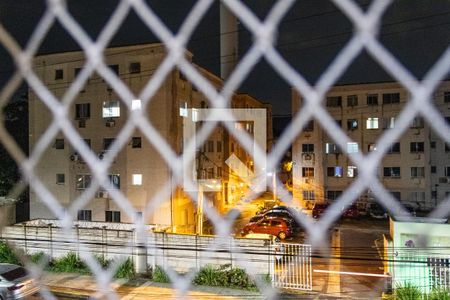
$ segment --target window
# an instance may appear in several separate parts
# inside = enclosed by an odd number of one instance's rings
[[[392,194],[391,195],[396,199],[400,201],[401,199],[401,192],[394,191],[390,193]]]
[[[76,175],[76,189],[78,190],[82,190],[88,188],[90,185],[91,179],[91,175],[85,174],[78,174],[80,175]]]
[[[347,177],[352,178],[356,177],[357,175],[357,167],[355,166],[348,166],[347,169]]]
[[[340,120],[335,120],[338,126],[341,127],[342,127],[342,121]]]
[[[334,166],[336,167],[328,167],[327,170],[327,176],[330,177],[336,177],[340,178],[343,177],[343,168],[339,166]]]
[[[378,129],[379,127],[378,120],[380,119],[376,118],[369,117],[368,119],[367,117],[366,124],[366,128],[369,129]]]
[[[110,174],[108,175],[109,183],[109,188],[112,189],[120,189],[120,174]]]
[[[315,195],[314,190],[303,190],[302,195],[303,193],[303,200],[315,200]]]
[[[413,153],[424,152],[424,142],[411,142],[410,145],[410,152]]]
[[[77,77],[78,75],[82,70],[82,68],[80,67],[76,68],[74,68],[74,77]]]
[[[368,145],[368,152],[376,151],[377,150],[376,145],[377,144],[371,143],[369,144]]]
[[[446,122],[447,122],[448,125],[450,125],[450,117],[444,117]]]
[[[132,74],[140,73],[141,71],[141,66],[140,62],[131,62],[129,65],[129,73]]]
[[[424,126],[424,119],[421,117],[415,117],[412,122],[411,127],[412,128],[423,128]]]
[[[111,70],[112,71],[117,75],[119,75],[119,65],[115,64],[113,65],[108,65],[108,66]]]
[[[400,177],[400,167],[384,167],[383,176],[386,177]]]
[[[367,105],[378,105],[378,94],[368,94],[367,97]]]
[[[217,141],[216,144],[216,148],[217,152],[222,152],[222,142],[221,141]]]
[[[105,221],[108,222],[116,222],[120,223],[121,222],[121,218],[120,211],[105,211]]]
[[[140,110],[142,107],[142,101],[139,99],[133,99],[131,103],[131,109],[132,111],[136,110]]]
[[[207,179],[214,179],[214,168],[208,168],[207,171]]]
[[[351,95],[347,96],[347,106],[350,107],[357,106],[358,104],[358,96],[356,95]]]
[[[222,177],[222,168],[221,167],[217,167],[217,177],[220,178]]]
[[[115,140],[114,138],[104,138],[103,141],[103,150],[110,150],[111,147]]]
[[[83,139],[83,140],[88,147],[91,148],[91,140],[89,139]]]
[[[358,127],[358,120],[356,119],[348,119],[347,122],[347,129],[350,130],[356,130]]]
[[[340,96],[331,96],[326,98],[326,106],[329,107],[340,107],[342,104],[342,97]]]
[[[450,166],[446,166],[444,169],[445,175],[446,177],[450,177]]]
[[[325,148],[326,154],[330,154],[334,153],[335,154],[341,153],[337,144],[330,143],[326,143]]]
[[[430,141],[430,148],[435,149],[436,147],[436,142],[434,141]]]
[[[383,129],[389,129],[394,128],[395,124],[395,117],[389,117],[387,118],[383,118]]]
[[[92,211],[90,210],[78,210],[77,220],[82,221],[92,221]]]
[[[142,185],[142,174],[133,174],[132,177],[132,184],[135,185]]]
[[[350,142],[348,143],[347,144],[347,153],[357,153],[359,150],[358,143],[354,142]]]
[[[64,139],[55,139],[54,148],[56,149],[60,149],[58,150],[64,149]]]
[[[214,141],[210,140],[208,140],[207,143],[208,152],[214,152]]]
[[[63,173],[60,174],[56,174],[56,184],[60,184],[61,185],[65,184],[65,174],[61,174]]]
[[[120,105],[119,101],[105,101],[104,103],[103,101],[102,116],[103,118],[107,118],[120,117]]]
[[[304,131],[307,132],[314,131],[314,120],[310,120],[305,126]]]
[[[234,143],[231,143],[231,152],[234,152]]]
[[[141,137],[132,137],[132,148],[141,148],[142,146],[142,144]]]
[[[397,142],[393,144],[388,148],[388,153],[391,154],[400,153],[400,144],[401,143]]]
[[[398,93],[387,93],[383,94],[383,104],[387,104],[398,103],[400,102],[400,94]]]
[[[450,152],[450,145],[448,143],[444,143],[444,148],[445,152]]]
[[[302,170],[302,177],[314,177],[314,168],[312,167],[303,167]]]
[[[436,174],[436,166],[431,166],[430,171],[432,174]]]
[[[423,178],[425,173],[424,172],[424,167],[411,167],[411,177],[414,178]]]
[[[79,120],[82,119],[89,119],[90,117],[90,103],[82,103],[78,104],[75,104],[75,119]]]
[[[61,69],[56,69],[55,72],[55,80],[59,80],[63,79],[63,70]]]
[[[415,191],[410,193],[410,200],[413,202],[418,202],[420,203],[425,201],[425,192],[421,191]]]
[[[313,153],[314,151],[314,144],[302,144],[302,152],[305,153]]]
[[[341,196],[342,192],[343,191],[327,191],[326,196],[328,201],[329,200],[335,200],[339,197]]]
[[[450,91],[445,91],[444,94],[444,103],[450,103]]]

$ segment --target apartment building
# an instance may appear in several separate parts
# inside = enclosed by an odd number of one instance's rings
[[[388,82],[335,86],[330,90],[323,104],[342,129],[353,140],[342,150],[327,133],[327,128],[323,128],[316,120],[311,120],[294,142],[292,147],[293,157],[293,194],[298,206],[309,208],[316,202],[330,202],[339,197],[358,175],[358,169],[352,163],[347,154],[355,152],[367,153],[376,150],[379,137],[387,130],[396,126],[396,120],[411,96],[398,83]],[[391,145],[378,170],[379,181],[399,200],[421,210],[428,210],[434,207],[450,193],[450,148],[430,126],[418,115],[398,141]],[[434,104],[450,124],[450,81],[444,81],[434,93]],[[294,114],[301,110],[302,98],[294,91],[292,95],[292,108]],[[369,189],[357,199],[362,203],[373,200],[373,195]]]
[[[135,208],[135,212],[124,211],[112,198],[108,189],[97,191],[95,197],[76,213],[78,220],[117,222],[131,222],[134,214],[140,214],[149,203],[167,183],[174,185],[171,170],[159,153],[156,145],[151,144],[142,132],[135,130],[126,146],[121,149],[112,149],[113,143],[128,120],[129,111],[113,88],[97,73],[93,73],[70,106],[70,120],[80,136],[80,142],[84,142],[101,160],[107,151],[114,151],[116,156],[109,170],[111,189],[119,189]],[[166,77],[146,108],[148,119],[160,135],[177,154],[183,153],[183,119],[190,108],[208,108],[208,99],[175,68]],[[66,137],[60,131],[51,146],[43,154],[35,170],[38,177],[63,206],[70,207],[90,185],[92,172],[80,153],[76,152]],[[232,172],[225,163],[227,156],[239,150],[238,144],[222,126],[218,126],[201,146],[196,159],[197,178],[217,179],[222,189],[207,196],[220,212],[224,210],[240,182],[230,179]],[[167,54],[164,44],[146,44],[105,49],[104,60],[109,67],[135,95],[139,94],[152,77]],[[58,99],[62,98],[82,69],[85,62],[84,53],[79,51],[40,55],[34,59],[34,70],[43,83]],[[173,186],[173,192],[145,221],[150,224],[155,224],[179,232],[194,232],[199,213],[194,203],[183,191],[182,186]],[[53,118],[51,113],[34,91],[29,89],[29,106],[30,154],[45,133]],[[33,190],[30,195],[30,218],[56,218]],[[245,94],[235,94],[231,100],[232,107],[263,108],[270,112],[270,107]],[[194,65],[198,72],[218,90],[222,88],[222,80],[201,67]],[[252,158],[248,155],[240,155],[242,162],[249,165]],[[186,58],[192,62],[192,53],[186,52]],[[140,105],[140,99],[135,99],[136,105]]]

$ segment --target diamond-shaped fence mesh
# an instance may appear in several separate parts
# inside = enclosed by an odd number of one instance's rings
[[[450,127],[433,102],[434,92],[450,71],[450,47],[446,50],[420,81],[390,53],[377,37],[381,18],[392,1],[374,0],[365,12],[351,0],[332,1],[353,24],[354,33],[313,86],[279,54],[274,44],[278,26],[295,1],[287,0],[276,2],[263,21],[258,19],[248,7],[238,0],[222,0],[223,4],[253,36],[253,44],[239,61],[230,76],[224,82],[192,63],[186,48],[191,36],[214,1],[200,0],[194,5],[177,34],[173,34],[144,0],[121,0],[96,40],[92,39],[70,13],[63,0],[51,0],[25,47],[21,48],[5,28],[0,26],[0,42],[15,61],[16,70],[1,92],[1,100],[4,107],[24,79],[29,88],[30,100],[30,152],[27,157],[1,123],[0,134],[1,142],[21,169],[23,182],[12,192],[19,193],[27,184],[35,204],[31,209],[35,216],[55,216],[53,220],[42,219],[10,230],[18,236],[11,241],[12,246],[30,253],[44,252],[50,256],[60,257],[69,252],[77,253],[94,275],[100,295],[117,298],[113,288],[114,276],[130,256],[136,258],[133,266],[143,272],[149,267],[164,269],[176,290],[183,295],[192,287],[191,283],[203,265],[212,264],[221,259],[242,268],[249,274],[261,274],[260,265],[267,262],[265,254],[272,251],[271,246],[263,243],[230,238],[240,208],[259,196],[266,185],[275,192],[280,200],[288,205],[296,202],[285,186],[274,174],[275,184],[267,184],[266,171],[276,169],[284,154],[313,119],[337,147],[345,150],[353,141],[346,130],[338,125],[324,104],[327,94],[359,54],[365,51],[388,73],[396,80],[409,97],[396,118],[394,127],[384,132],[376,141],[378,151],[349,153],[348,158],[359,173],[318,222],[302,212],[294,216],[307,233],[313,246],[326,245],[328,231],[343,212],[340,207],[348,206],[367,190],[394,215],[408,213],[378,178],[379,166],[392,145],[406,132],[415,118],[420,116],[443,141],[450,144]],[[233,110],[237,90],[258,62],[263,59],[292,87],[303,105],[278,140],[269,151],[253,137],[253,130],[239,131],[235,127],[241,117]],[[219,132],[243,153],[249,153],[254,163],[251,168],[256,174],[245,192],[239,193],[240,204],[227,214],[221,214],[225,209],[213,200],[210,192],[224,189],[222,183],[214,181],[214,175],[190,173],[202,161],[198,155],[220,144],[210,144],[209,138]],[[162,43],[139,47],[108,48],[109,43],[132,10]],[[55,22],[59,22],[82,50],[78,52],[37,56],[38,49]],[[170,223],[162,220],[173,219],[174,207],[166,201],[175,195],[182,195],[183,208],[192,205],[194,209],[180,211],[184,232],[199,232],[199,226],[204,227],[202,218],[208,219],[212,236],[181,235],[168,239],[160,230]],[[49,155],[48,148],[58,148],[58,138],[70,150],[64,159],[71,160],[64,168],[73,174],[76,187],[64,190],[47,186],[58,172],[57,183],[65,183],[64,171],[56,172],[59,157]],[[197,102],[165,105],[164,93],[180,93],[173,97],[184,98],[183,92],[168,87],[181,77],[183,84],[190,83]],[[93,114],[102,115],[101,127],[108,127],[103,146],[91,145],[91,132],[100,125],[89,119]],[[23,254],[24,263],[32,272],[33,277],[38,278],[48,264],[45,260],[33,262]],[[183,140],[183,117],[202,124],[191,138]],[[85,208],[90,205],[107,212],[106,220],[120,223],[83,222],[97,217]],[[431,217],[447,217],[450,198],[446,197],[431,213]],[[256,284],[269,299],[275,292],[263,277],[255,276]],[[78,70],[71,80],[56,82],[58,76],[69,73],[69,68],[54,69],[64,64]],[[150,181],[137,171],[141,164],[160,173]],[[126,76],[118,72],[109,61],[114,60],[131,64]],[[87,104],[91,95],[109,95],[98,108]],[[133,148],[152,149],[140,158],[150,160],[150,165],[134,158]],[[127,56],[131,52],[137,57],[152,57],[148,65],[138,64]],[[98,255],[115,261],[105,270],[99,262]],[[36,242],[41,230],[48,236],[46,247]],[[55,298],[43,283],[40,294],[48,299]],[[192,260],[191,267],[185,267],[183,276],[176,273],[187,260]],[[138,86],[132,74],[147,72]],[[139,194],[139,185],[151,185],[147,192]],[[107,86],[107,93],[99,92],[99,86]],[[130,169],[119,170],[117,165],[127,165]],[[188,227],[195,215],[195,227]],[[229,147],[222,139],[220,148]],[[107,150],[100,153],[94,148]],[[259,104],[252,108],[265,108]],[[143,264],[139,256],[146,257]]]

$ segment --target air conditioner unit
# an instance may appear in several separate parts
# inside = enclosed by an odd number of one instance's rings
[[[106,123],[106,127],[114,127],[115,125],[115,121],[111,120],[112,121],[107,121]]]
[[[108,196],[108,192],[104,191],[98,191],[96,197],[99,198],[108,198],[109,194]]]
[[[70,155],[70,160],[76,162],[74,161],[78,161],[80,158],[78,154],[77,153],[73,153],[75,154]]]
[[[303,153],[302,155],[304,160],[312,160],[313,158],[313,154],[309,153]]]
[[[439,183],[448,183],[449,182],[449,178],[445,177],[440,177],[439,179]]]
[[[98,156],[99,159],[103,159],[105,154],[105,152],[103,151],[99,153]]]

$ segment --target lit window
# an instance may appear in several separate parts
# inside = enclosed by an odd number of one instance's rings
[[[133,174],[132,177],[132,184],[135,185],[142,185],[142,174]]]
[[[355,166],[348,166],[347,169],[347,177],[352,178],[356,177],[357,175],[357,167]]]
[[[132,103],[131,108],[131,110],[140,110],[142,105],[141,100],[139,99],[133,99],[131,105]],[[120,111],[119,114],[120,116]]]
[[[187,104],[188,103],[184,102],[180,105],[179,113],[181,117],[188,117],[188,111]]]
[[[340,153],[340,152],[339,148],[337,144],[330,143],[326,143],[325,148],[327,154],[329,154],[336,153],[334,154]]]
[[[340,178],[343,177],[343,168],[339,166],[334,166],[336,167],[328,167],[327,170],[327,176],[330,177],[336,177]]]
[[[378,120],[380,119],[376,118],[367,118],[366,123],[366,128],[369,129],[378,129],[379,127]]]
[[[107,101],[103,102],[102,116],[103,118],[107,118],[120,117],[120,105],[119,101]]]
[[[347,142],[347,153],[357,153],[359,150],[358,143],[353,142],[349,142],[348,144]]]

